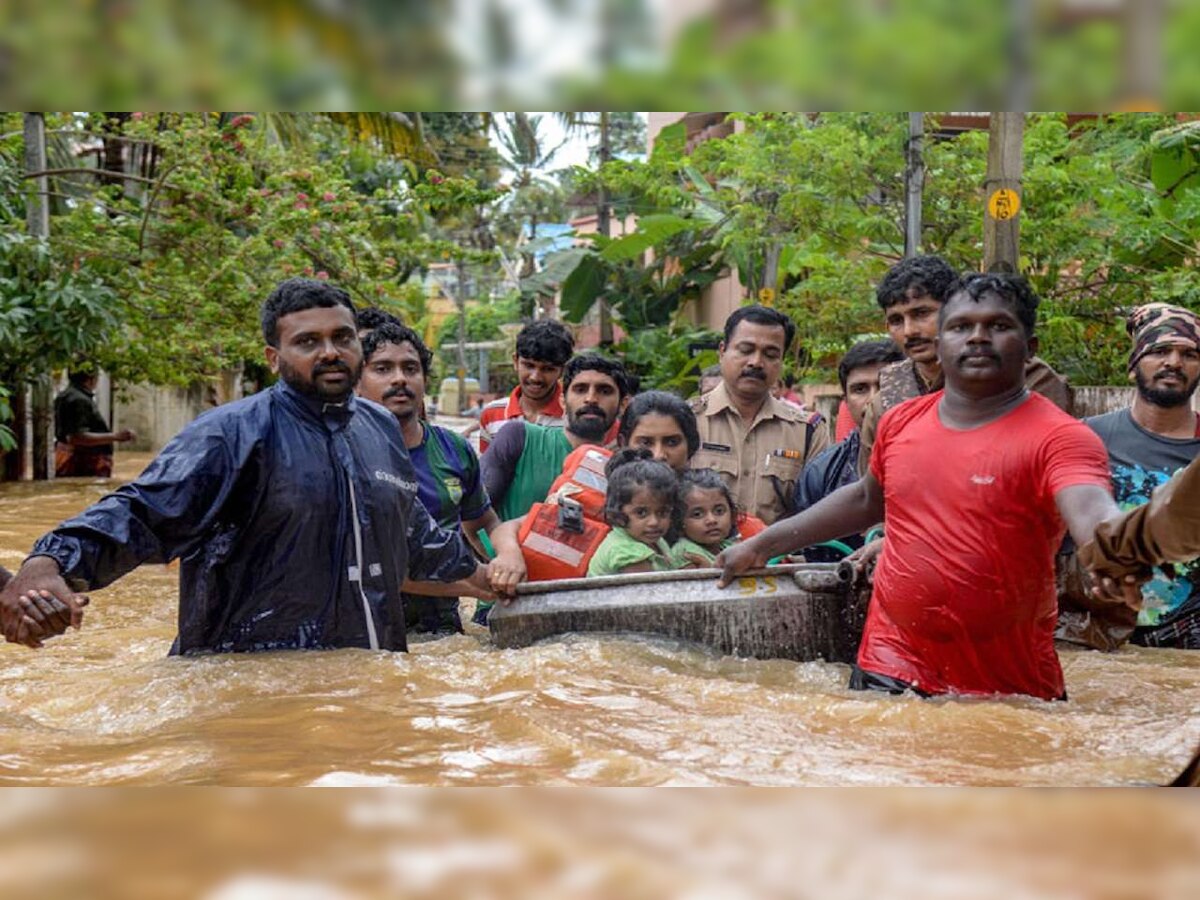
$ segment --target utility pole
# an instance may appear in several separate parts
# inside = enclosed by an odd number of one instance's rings
[[[1023,144],[1024,112],[992,112],[990,116],[988,162],[985,190],[986,200],[984,215],[984,253],[983,270],[990,272],[1017,272],[1019,268],[1019,216],[1022,200]]]
[[[904,257],[910,258],[920,254],[922,227],[922,198],[925,167],[923,159],[924,112],[909,112],[909,134],[906,153],[905,188],[906,203],[905,210],[905,238]]]
[[[599,149],[599,159],[601,168],[611,160],[610,125],[609,113],[603,110],[600,114],[599,129],[600,142]],[[599,341],[601,346],[608,347],[613,344],[613,335],[610,311],[606,299],[602,296],[599,303]],[[609,237],[611,232],[607,190],[601,182],[598,195],[597,232],[605,238]]]
[[[1121,11],[1123,22],[1123,107],[1132,110],[1156,110],[1162,108],[1163,54],[1163,36],[1166,11],[1164,0],[1126,0]]]
[[[467,336],[466,281],[466,263],[460,258],[456,263],[457,283],[456,297],[459,315],[458,326],[457,365],[457,397],[455,415],[460,417],[464,409],[465,389],[465,381],[467,369],[465,345]]]
[[[30,386],[30,411],[32,466],[33,480],[47,480],[53,471],[50,460],[52,446],[49,439],[52,420],[52,389],[49,372],[39,371]],[[48,176],[42,175],[27,180],[31,183],[26,195],[26,217],[27,231],[31,236],[44,241],[49,239]],[[46,168],[46,143],[44,114],[40,113],[25,113],[23,117],[26,173],[44,172]],[[20,468],[25,468],[22,449]],[[19,420],[15,423],[20,427],[24,423]]]

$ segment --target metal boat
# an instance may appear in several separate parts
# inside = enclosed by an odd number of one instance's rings
[[[722,589],[717,586],[718,569],[700,569],[618,575],[521,584],[517,600],[507,606],[497,605],[490,611],[489,626],[493,642],[501,648],[518,648],[569,633],[598,633],[651,635],[708,646],[728,655],[765,659],[854,661],[865,617],[865,595],[855,587],[852,568],[846,563],[782,565],[749,572]]]

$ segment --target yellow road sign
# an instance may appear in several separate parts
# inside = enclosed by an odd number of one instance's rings
[[[763,287],[758,293],[758,297],[760,302],[765,305],[770,305],[775,300],[775,290],[768,287]]]
[[[1001,221],[1012,219],[1019,213],[1021,204],[1019,195],[1011,189],[998,189],[989,198],[987,208],[992,218]]]

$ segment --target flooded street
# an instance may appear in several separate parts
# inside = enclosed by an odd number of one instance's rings
[[[926,701],[849,692],[846,666],[732,659],[657,642],[579,637],[517,651],[492,649],[484,630],[468,624],[468,635],[413,646],[409,654],[345,651],[167,658],[176,625],[177,568],[151,565],[92,595],[83,630],[50,641],[40,653],[5,644],[0,691],[0,785],[199,784],[239,785],[508,784],[658,785],[663,784],[850,785],[871,784],[1109,785],[1159,783],[1175,777],[1200,738],[1200,653],[1128,647],[1113,655],[1065,650],[1062,655],[1070,701]],[[0,563],[14,570],[37,536],[102,495],[113,484],[77,479],[37,484],[0,484]],[[117,474],[131,478],[149,459],[149,454],[121,454]]]

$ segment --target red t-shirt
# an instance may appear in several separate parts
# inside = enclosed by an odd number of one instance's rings
[[[521,388],[519,384],[509,395],[490,402],[482,408],[480,418],[480,453],[485,452],[500,430],[511,421],[524,418],[524,413],[520,405]],[[555,385],[553,394],[539,414],[533,421],[536,424],[554,427],[564,427],[566,423],[566,416],[562,401],[562,387],[560,383]]]
[[[1091,483],[1111,489],[1106,450],[1095,433],[1036,393],[999,419],[969,431],[949,430],[937,416],[941,391],[900,404],[882,417],[869,468],[884,489],[886,534],[857,663],[864,670],[897,678],[929,693],[1024,694],[1051,700],[1064,695],[1064,680],[1053,642],[1057,613],[1053,558],[1066,530],[1053,499],[1061,489]]]
[[[856,426],[848,408],[847,402],[843,399],[839,405],[836,419],[835,430],[835,442],[839,442],[845,439]]]

